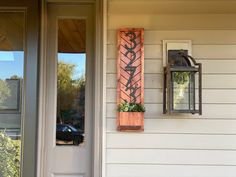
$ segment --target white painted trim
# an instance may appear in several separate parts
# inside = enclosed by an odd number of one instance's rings
[[[107,23],[108,19],[107,20],[108,9],[107,0],[102,0],[103,4],[103,25],[103,43],[102,41],[103,49],[103,87],[103,96],[102,94],[103,102],[103,106],[102,113],[103,111],[102,118],[103,122],[102,127],[103,127],[102,138],[103,136],[102,143],[102,173],[101,177],[105,177],[107,176],[106,171],[106,141],[107,143],[106,136],[106,123],[107,125],[106,118],[106,80],[107,62],[107,35],[108,27]]]
[[[105,45],[106,37],[106,32],[104,29],[106,23],[104,17],[105,17],[104,13],[106,12],[106,7],[104,3],[105,0],[97,0],[96,3],[96,9],[95,20],[96,26],[95,37],[96,41],[95,46],[95,63],[94,84],[95,84],[94,91],[95,96],[94,99],[95,99],[94,106],[94,140],[93,151],[94,155],[93,156],[94,160],[93,165],[93,177],[101,177],[105,175],[103,175],[104,161],[104,150],[105,146],[104,144],[105,140],[105,136],[104,127],[106,127],[105,121],[106,101],[105,95],[106,81],[106,73],[105,66],[106,68],[105,61],[106,51],[103,49],[106,49]]]
[[[94,118],[94,148],[93,155],[94,159],[93,170],[93,177],[100,177],[105,176],[105,141],[106,132],[104,127],[106,127],[105,117],[106,109],[106,91],[106,47],[107,21],[106,17],[107,11],[107,5],[106,0],[97,0],[95,6],[96,4],[96,33],[95,54],[94,52],[95,59],[98,63],[95,66],[95,89]],[[46,160],[44,143],[45,139],[45,114],[46,106],[45,108],[46,94],[46,55],[47,35],[46,31],[47,27],[47,3],[60,3],[64,2],[68,3],[94,3],[95,0],[41,0],[41,29],[40,48],[41,46],[40,54],[40,58],[39,97],[39,106],[38,137],[37,172],[37,177],[43,177],[45,160]]]
[[[47,9],[46,2],[47,1],[43,0],[41,2],[41,10],[40,14],[41,20],[40,19],[41,24],[40,33],[40,55],[39,57],[40,61],[39,82],[39,94],[38,123],[38,148],[37,153],[38,151],[37,158],[37,177],[43,177],[44,171],[45,151],[44,140],[45,142],[45,114],[46,106],[45,108],[46,98],[46,57],[47,35],[46,31],[47,27],[46,23],[47,17]]]

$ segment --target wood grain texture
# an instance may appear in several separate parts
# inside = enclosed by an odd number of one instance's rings
[[[0,50],[3,51],[23,51],[24,49],[24,33],[25,29],[24,28],[24,13],[20,12],[0,12],[0,27],[1,25],[0,32]]]
[[[144,48],[143,44],[144,40],[143,37],[144,33],[144,29],[139,29],[122,29],[118,30],[117,35],[118,47],[117,45],[118,50],[117,67],[117,106],[125,102],[130,103],[143,104],[144,102]],[[144,113],[131,113],[117,112],[117,130],[122,131],[144,131]]]
[[[118,112],[117,127],[118,130],[121,131],[143,131],[144,129],[144,113],[142,112]]]
[[[144,83],[144,62],[143,39],[143,29],[120,29],[117,34],[118,42],[118,48],[117,71],[117,103],[123,103],[125,100],[129,103],[133,102],[135,103],[139,103],[143,104]]]
[[[59,19],[58,22],[58,52],[65,53],[86,53],[86,20],[84,19]]]

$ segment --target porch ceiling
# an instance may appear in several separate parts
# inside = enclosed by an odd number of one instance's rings
[[[58,21],[58,52],[63,53],[85,53],[86,43],[85,44],[86,30],[85,32],[86,25],[86,21],[81,19],[62,19]]]
[[[24,24],[24,14],[22,13],[13,13],[1,12],[0,15],[0,50],[3,51],[22,51],[23,49],[23,44]]]
[[[150,13],[157,14],[231,14],[236,13],[236,0],[114,0],[110,0],[108,6],[109,4],[109,13],[115,14],[115,13],[119,14],[124,13],[128,14],[130,13],[135,14],[133,13],[142,14]],[[141,12],[135,9],[142,9],[142,11]],[[124,7],[124,1],[125,1],[126,6]]]

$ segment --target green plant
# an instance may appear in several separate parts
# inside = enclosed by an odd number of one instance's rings
[[[20,175],[20,147],[21,145],[20,140],[13,140],[8,136],[7,136],[5,132],[0,132],[0,172],[0,176],[3,177],[19,177]]]
[[[142,104],[138,103],[133,103],[123,102],[125,103],[120,103],[118,107],[118,111],[121,112],[145,112],[145,108]]]

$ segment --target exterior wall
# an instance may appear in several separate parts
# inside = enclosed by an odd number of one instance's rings
[[[135,2],[130,0],[123,1],[109,0],[108,5],[107,70],[106,120],[107,124],[106,131],[106,177],[224,177],[236,177],[236,165],[236,24],[231,23],[236,19],[236,14],[157,14],[152,11],[148,11],[147,6],[141,6],[146,0],[140,0]],[[145,118],[145,131],[142,133],[122,133],[116,131],[116,55],[117,51],[116,44],[116,30],[122,27],[142,27],[146,30],[144,35],[145,43],[145,105],[146,109]],[[167,116],[162,113],[162,40],[175,40],[179,39],[186,40],[192,40],[193,44],[192,48],[194,57],[203,64],[203,115],[185,115]],[[129,7],[136,10],[125,10]]]

